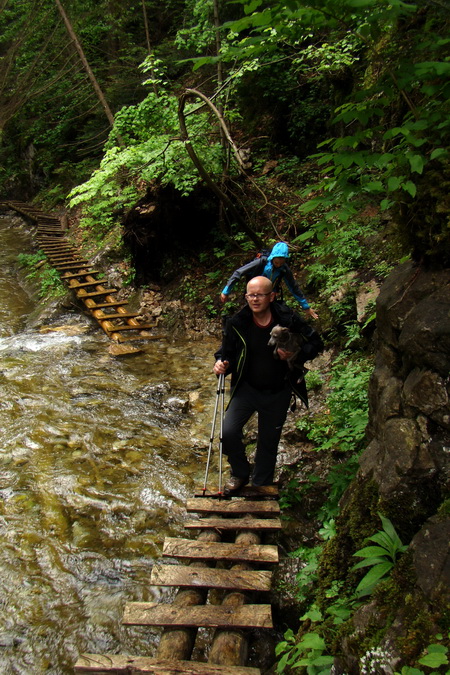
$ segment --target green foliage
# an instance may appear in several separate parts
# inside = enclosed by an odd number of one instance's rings
[[[315,370],[308,370],[305,375],[305,380],[307,387],[308,391],[313,391],[320,390],[323,386],[323,380],[322,376],[319,371]]]
[[[427,668],[439,669],[439,671],[434,671],[429,675],[438,675],[438,673],[444,673],[448,675],[449,671],[449,668],[442,669],[449,665],[449,649],[445,644],[433,643],[428,645],[425,650],[425,654],[418,659],[417,664],[427,667],[426,673],[431,673]],[[425,675],[425,672],[415,667],[404,666],[400,672],[396,671],[393,675]],[[441,634],[437,634],[433,638],[438,641],[442,641],[444,636]],[[450,632],[447,636],[447,640],[450,640]]]
[[[359,583],[355,591],[360,597],[371,594],[376,584],[382,579],[386,577],[395,565],[398,555],[402,553],[407,549],[407,545],[403,545],[394,527],[389,519],[379,513],[383,527],[380,531],[368,538],[368,541],[373,541],[376,545],[367,546],[357,551],[354,556],[364,558],[351,569],[355,570],[366,567],[372,567]]]
[[[316,581],[320,555],[322,551],[322,545],[311,548],[302,546],[289,554],[289,557],[296,558],[301,558],[304,564],[296,576],[297,588],[295,596],[297,601],[300,603],[304,602],[310,598],[313,585]]]
[[[347,488],[356,475],[359,467],[359,453],[354,453],[347,456],[344,461],[338,464],[334,465],[328,473],[326,479],[329,486],[329,491],[326,500],[319,510],[317,516],[322,523],[329,523],[339,514],[339,501]]]
[[[336,361],[333,367],[330,382],[330,393],[327,398],[327,409],[325,413],[301,418],[297,423],[297,427],[306,431],[308,439],[316,444],[317,450],[331,450],[356,453],[361,447],[365,434],[368,418],[368,405],[367,394],[368,382],[372,369],[372,365],[369,360],[352,357],[346,363],[343,357],[350,355],[343,353]]]
[[[172,184],[182,196],[188,195],[198,184],[200,179],[197,172],[185,150],[184,143],[178,138],[178,102],[176,97],[163,92],[158,95],[151,91],[140,105],[125,107],[117,113],[111,139],[115,138],[116,131],[128,142],[124,148],[119,148],[111,142],[99,166],[89,180],[73,189],[69,196],[71,208],[82,204],[85,215],[84,225],[91,228],[100,222],[103,230],[107,231],[114,221],[142,197],[151,183],[163,185]],[[198,113],[189,119],[190,131],[193,145],[209,173],[213,176],[221,173],[221,148],[211,128],[207,115]],[[189,105],[186,112],[194,110],[195,106]]]
[[[19,263],[28,270],[26,278],[38,284],[39,288],[38,294],[41,298],[50,296],[53,297],[61,297],[66,293],[66,289],[57,270],[51,267],[45,262],[46,258],[43,253],[39,252],[35,254],[19,254],[18,259]]]
[[[276,655],[281,657],[277,665],[277,673],[283,673],[286,667],[295,668],[305,667],[308,675],[328,675],[334,659],[325,653],[326,649],[326,645],[324,640],[317,632],[311,632],[307,633],[297,642],[293,631],[290,629],[284,633],[284,640],[279,643],[276,648]]]

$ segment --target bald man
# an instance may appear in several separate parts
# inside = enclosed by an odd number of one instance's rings
[[[308,399],[304,376],[303,363],[312,359],[324,348],[319,334],[286,305],[274,302],[275,298],[271,281],[265,277],[259,276],[248,281],[246,297],[247,305],[227,322],[221,347],[215,354],[216,361],[213,369],[216,375],[231,373],[231,395],[224,421],[222,438],[223,450],[229,461],[231,472],[230,478],[224,489],[224,495],[231,496],[237,493],[251,480],[254,486],[269,485],[273,483],[279,441],[292,394],[296,394],[307,406]],[[293,370],[288,367],[287,360],[292,354],[281,349],[276,350],[278,358],[274,357],[273,348],[268,345],[271,329],[277,324],[288,327],[292,332],[301,334],[304,339],[304,344],[295,361]],[[258,438],[253,471],[246,455],[243,439],[243,427],[254,413],[258,413]]]

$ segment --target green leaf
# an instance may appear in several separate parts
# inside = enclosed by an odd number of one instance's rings
[[[366,574],[358,585],[356,589],[357,593],[370,588],[376,583],[392,569],[393,565],[391,562],[385,562],[376,565]]]
[[[354,570],[359,569],[373,565],[383,562],[387,562],[386,557],[380,558],[382,557],[378,557],[374,558],[369,558],[365,560],[361,561],[353,566],[351,569]]]
[[[334,657],[325,655],[320,655],[310,660],[311,665],[318,666],[324,666],[331,665],[334,661]]]
[[[430,158],[431,160],[436,159],[440,157],[448,155],[448,150],[444,148],[437,148],[431,153]]]
[[[417,188],[415,184],[411,181],[407,181],[401,185],[402,189],[403,189],[410,194],[413,198],[415,197],[417,192]]]
[[[417,661],[422,665],[424,665],[429,667],[436,668],[449,663],[446,654],[435,652],[426,655]]]
[[[304,203],[299,206],[299,211],[302,213],[308,213],[312,211],[317,208],[322,201],[320,198],[315,198]]]
[[[400,186],[403,180],[404,180],[404,176],[396,177],[398,176],[390,176],[388,180],[388,191],[392,192],[393,191],[397,190]]]
[[[387,552],[385,548],[378,546],[369,546],[364,548],[357,551],[353,556],[356,556],[366,558],[370,558],[378,556],[385,556]]]
[[[309,619],[313,622],[323,621],[323,616],[320,610],[315,606],[313,606],[301,617],[299,618],[303,621],[307,619]]]
[[[376,192],[380,192],[384,190],[384,186],[382,182],[383,181],[378,180],[376,181],[371,181],[364,186],[365,191]]]
[[[299,242],[303,242],[314,237],[315,233],[314,230],[309,230],[299,235],[294,239],[291,241],[294,243]]]
[[[409,159],[410,164],[412,172],[416,172],[420,174],[424,173],[423,172],[424,163],[424,159],[422,155],[416,154],[414,155],[410,155],[408,159]]]
[[[393,204],[392,200],[387,199],[383,199],[380,203],[380,207],[382,211],[384,211],[390,208]]]
[[[312,632],[304,635],[301,640],[299,644],[302,648],[324,650],[326,646],[325,642],[321,636],[314,632]]]

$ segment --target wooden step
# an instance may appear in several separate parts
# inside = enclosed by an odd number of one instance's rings
[[[146,625],[178,628],[191,627],[208,627],[238,629],[273,628],[271,609],[271,605],[243,605],[239,607],[216,605],[194,605],[187,607],[182,607],[169,604],[139,602],[125,603],[122,623],[128,625]]]
[[[99,279],[97,280],[85,282],[77,283],[74,285],[70,284],[70,288],[76,290],[80,288],[83,288],[93,286],[97,286],[102,284],[107,280],[103,279]],[[90,275],[93,272],[89,272]]]
[[[172,586],[188,588],[213,588],[240,591],[270,591],[272,573],[268,571],[247,571],[189,567],[182,565],[168,565],[158,564],[153,567],[150,580],[150,585],[163,586]]]
[[[164,541],[163,551],[163,555],[169,557],[184,559],[221,560],[240,562],[264,563],[278,563],[278,547],[274,545],[241,544],[233,543],[211,542],[205,542],[188,539],[166,537]]]
[[[242,497],[251,498],[278,498],[279,494],[278,487],[277,485],[261,486],[250,486],[250,485],[242,488],[237,496],[230,499],[233,499],[237,497],[242,498]],[[220,494],[216,491],[206,490],[207,491],[196,492],[194,496],[196,497],[216,499],[224,500],[224,494]]]
[[[67,279],[78,278],[79,278],[88,274],[90,275],[100,273],[100,271],[98,270],[89,270],[89,272],[83,273],[84,272],[79,272],[68,274],[63,274],[62,277],[63,280]]]
[[[72,260],[76,259],[76,254],[72,253],[73,252],[68,253],[55,255],[51,253],[50,254],[46,254],[49,259],[53,262],[69,262]]]
[[[70,263],[71,262],[56,264],[54,265],[55,269],[59,270],[63,270],[80,269],[92,267],[93,266],[86,261],[80,260],[74,260],[74,261]]]
[[[93,297],[112,294],[118,293],[118,289],[106,289],[103,291],[99,291],[88,293],[87,293],[80,295],[77,294],[80,299],[90,298]],[[72,290],[76,290],[75,286]]]
[[[97,303],[93,306],[86,306],[87,309],[91,311],[108,307],[116,307],[123,306],[128,304],[128,301],[126,300],[121,301],[117,300],[118,301],[114,301],[102,303]],[[89,297],[85,295],[79,297],[82,299]]]
[[[118,675],[139,675],[143,674],[150,675],[261,675],[260,669],[240,666],[223,666],[193,661],[163,660],[147,657],[111,654],[112,655],[100,655],[87,653],[80,656],[74,667],[74,672],[83,675],[91,673],[114,673]]]
[[[244,513],[259,514],[280,514],[280,509],[278,502],[274,501],[253,501],[242,499],[235,499],[231,500],[225,499],[221,500],[196,498],[187,500],[187,512],[209,513],[244,514]]]
[[[266,530],[279,530],[283,527],[280,519],[259,519],[242,517],[244,518],[207,518],[189,521],[184,522],[185,529],[207,529],[230,530],[253,530],[257,531]]]
[[[103,314],[103,315],[99,317],[95,317],[96,319],[101,321],[113,319],[118,318],[124,318],[122,319],[133,318],[141,315],[139,313],[127,312],[122,313],[118,312],[117,313],[107,314]],[[90,309],[94,310],[97,308],[91,308]]]
[[[140,335],[134,336],[123,336],[118,333],[118,343],[122,343],[145,340],[155,340],[166,339],[168,335],[150,335],[138,336]],[[108,335],[113,335],[113,332]]]
[[[107,330],[111,333],[123,331],[136,330],[145,330],[150,329],[155,327],[155,324],[143,324],[134,326],[130,325],[125,325],[115,326]],[[109,319],[106,316],[105,319],[101,318],[98,320],[103,321]]]
[[[75,248],[64,242],[58,243],[44,243],[43,241],[41,248],[45,251],[50,253],[53,252],[65,252],[69,251],[74,252],[78,252]]]

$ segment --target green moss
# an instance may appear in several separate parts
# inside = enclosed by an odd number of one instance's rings
[[[350,571],[356,560],[352,556],[363,544],[364,540],[379,528],[379,519],[377,512],[379,502],[378,489],[373,481],[355,480],[345,496],[346,500],[336,521],[336,536],[326,543],[320,562],[318,576],[318,601],[320,605],[329,604],[326,600],[326,592],[335,580],[343,580],[348,588],[356,585],[357,575]]]

